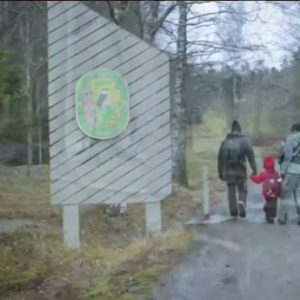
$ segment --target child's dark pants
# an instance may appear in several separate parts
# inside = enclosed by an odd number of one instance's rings
[[[277,215],[277,202],[278,202],[277,198],[266,198],[266,201],[264,207],[265,216],[267,221],[274,221]]]

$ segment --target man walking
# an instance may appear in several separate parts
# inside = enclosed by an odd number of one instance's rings
[[[242,133],[240,125],[237,121],[233,121],[231,131],[220,145],[218,156],[218,168],[219,178],[227,183],[228,191],[228,200],[230,215],[235,218],[239,216],[242,218],[246,218],[247,183],[247,174],[246,159],[247,159],[252,170],[253,175],[257,175],[257,168],[253,148]],[[238,193],[238,202],[236,198],[236,189]]]
[[[278,222],[281,224],[285,224],[288,219],[288,212],[290,207],[293,202],[296,204],[296,208],[299,219],[297,224],[300,225],[300,209],[299,205],[300,185],[300,123],[297,123],[292,126],[290,134],[284,139],[282,155],[280,163],[280,171],[282,178],[282,187],[280,207],[278,217]]]

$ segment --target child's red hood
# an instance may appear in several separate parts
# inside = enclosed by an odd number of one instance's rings
[[[275,166],[275,162],[273,157],[272,156],[268,156],[264,158],[263,165],[264,169],[269,170],[274,170]]]

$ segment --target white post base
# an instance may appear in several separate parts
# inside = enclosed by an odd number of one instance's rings
[[[79,206],[77,205],[66,205],[64,206],[63,207],[63,226],[64,242],[66,246],[73,249],[77,249],[80,248],[80,225]]]
[[[161,206],[161,202],[148,202],[150,203],[146,203],[146,229],[148,233],[161,232],[162,230],[162,225]]]
[[[122,203],[121,205],[120,203],[120,214],[125,214],[127,211],[127,204],[126,203]]]

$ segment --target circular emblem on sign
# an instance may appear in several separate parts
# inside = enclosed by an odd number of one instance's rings
[[[89,72],[82,76],[77,83],[76,90],[76,96],[75,100],[76,104],[76,117],[77,123],[82,132],[88,136],[95,139],[111,139],[121,134],[126,128],[129,122],[129,93],[128,86],[124,78],[114,71],[106,69],[97,69]]]

